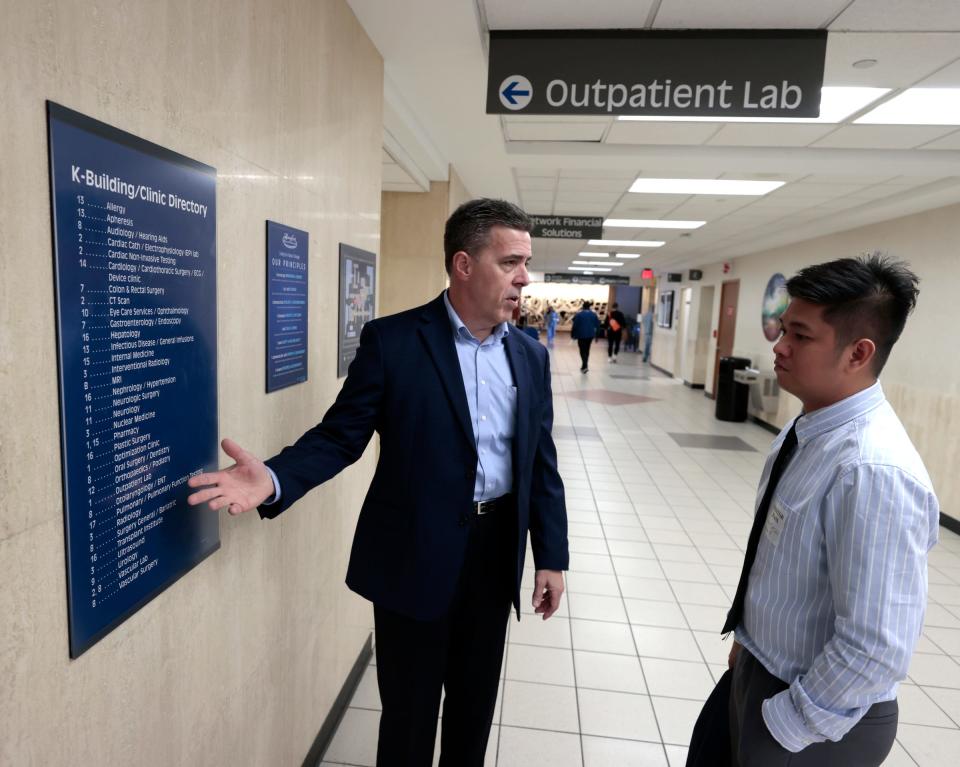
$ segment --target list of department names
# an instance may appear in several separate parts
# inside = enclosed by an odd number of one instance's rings
[[[170,492],[187,481],[189,475],[169,476],[172,447],[154,436],[156,423],[175,403],[165,401],[165,393],[177,383],[177,368],[170,359],[197,339],[188,331],[190,308],[170,300],[179,281],[203,280],[198,250],[179,246],[170,235],[140,227],[130,206],[87,192],[75,195],[76,255],[81,280],[75,287],[79,307],[81,380],[74,382],[83,390],[85,463],[89,536],[90,608],[98,608],[161,563],[155,548],[149,545],[150,536],[164,523],[165,514],[177,504]]]

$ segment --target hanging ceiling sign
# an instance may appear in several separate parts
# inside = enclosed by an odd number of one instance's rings
[[[537,238],[566,239],[602,239],[603,217],[547,215],[529,215],[534,225],[531,236]]]
[[[486,112],[490,114],[685,116],[818,118],[827,38],[827,30],[747,30],[675,31],[622,30],[524,31],[491,31]]]
[[[546,273],[543,280],[548,283],[587,284],[630,285],[630,278],[626,275],[579,274],[555,273]]]

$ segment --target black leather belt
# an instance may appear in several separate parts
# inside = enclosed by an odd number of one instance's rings
[[[474,513],[478,516],[482,516],[494,511],[505,508],[513,502],[513,498],[512,494],[507,494],[494,499],[483,501],[476,501],[471,504]]]

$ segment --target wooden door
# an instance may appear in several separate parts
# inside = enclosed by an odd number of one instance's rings
[[[715,399],[719,370],[719,360],[723,357],[729,356],[733,353],[739,290],[739,279],[722,283],[718,329],[717,348],[715,360],[713,382],[711,397]]]

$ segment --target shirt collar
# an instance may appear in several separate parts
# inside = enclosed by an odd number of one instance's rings
[[[463,322],[453,307],[448,297],[448,290],[443,291],[443,299],[448,316],[455,336],[480,343],[469,330]],[[509,323],[503,322],[495,326],[492,335],[495,341],[501,341],[509,332]]]
[[[871,386],[832,405],[817,410],[808,414],[804,413],[796,423],[798,442],[801,446],[807,441],[836,428],[865,414],[879,406],[886,400],[879,380]]]

